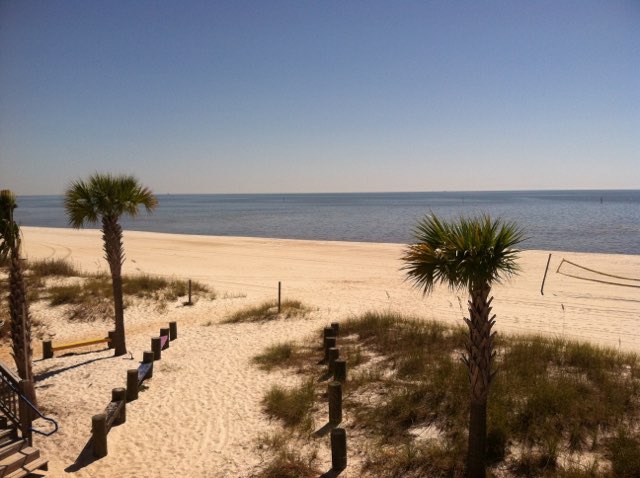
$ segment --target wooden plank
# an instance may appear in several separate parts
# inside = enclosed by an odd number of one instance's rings
[[[167,335],[163,336],[161,336],[161,349],[163,349],[167,348],[167,344],[169,340],[169,336]]]
[[[153,364],[151,363],[144,363],[139,366],[138,371],[138,384],[141,384],[147,377],[148,371],[152,368]]]
[[[6,476],[6,478],[21,478],[25,477],[29,475],[33,472],[37,470],[46,470],[48,467],[48,460],[41,457],[24,465],[18,470]]]
[[[110,338],[98,338],[96,339],[92,339],[84,341],[80,341],[61,345],[54,346],[52,347],[53,351],[57,351],[75,348],[91,345],[110,342]]]
[[[106,416],[107,433],[109,431],[116,417],[120,413],[120,408],[124,405],[124,401],[118,401],[116,402],[110,402],[108,406],[105,409],[104,413]]]

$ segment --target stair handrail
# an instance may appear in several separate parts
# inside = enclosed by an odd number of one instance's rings
[[[29,418],[29,425],[26,430],[48,437],[52,435],[58,431],[59,427],[58,423],[53,419],[42,414],[38,408],[20,391],[20,384],[24,384],[27,380],[22,380],[17,377],[5,366],[0,361],[0,377],[4,383],[10,388],[22,403],[26,405],[42,419],[53,424],[53,429],[47,432],[38,429],[33,427],[30,417]],[[22,427],[22,414],[20,411],[16,414],[9,404],[4,402],[4,393],[0,398],[0,407],[7,415],[11,419],[20,427]]]

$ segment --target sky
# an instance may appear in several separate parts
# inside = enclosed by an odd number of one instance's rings
[[[0,0],[0,186],[21,195],[63,193],[72,180],[98,172],[134,174],[156,193],[244,193],[578,189],[640,189],[640,0],[516,1],[261,1],[172,1]]]

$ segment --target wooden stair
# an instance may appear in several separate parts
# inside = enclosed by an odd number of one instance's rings
[[[20,478],[27,477],[39,470],[47,470],[48,464],[48,460],[40,456],[40,451],[28,445],[27,441],[19,437],[15,428],[7,425],[5,420],[0,417],[0,426],[4,425],[4,429],[0,429],[0,478]]]

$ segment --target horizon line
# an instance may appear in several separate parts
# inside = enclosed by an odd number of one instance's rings
[[[640,188],[603,188],[589,189],[577,188],[557,189],[553,188],[537,189],[498,189],[476,190],[458,190],[454,189],[450,190],[401,190],[395,191],[391,190],[369,191],[325,191],[303,192],[207,192],[175,192],[153,193],[157,196],[169,196],[174,195],[178,196],[213,195],[223,196],[264,195],[306,195],[357,194],[411,194],[434,193],[488,193],[539,192],[574,192],[633,191],[640,191]],[[16,197],[33,197],[64,196],[64,193],[56,194],[16,194]]]

